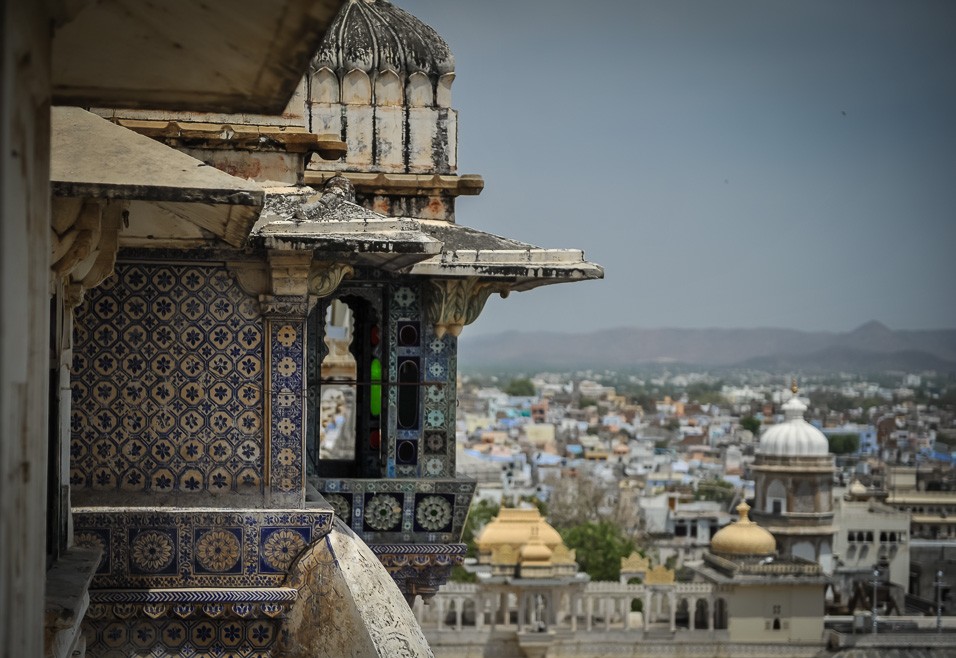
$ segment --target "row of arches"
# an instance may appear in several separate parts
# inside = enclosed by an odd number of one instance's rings
[[[698,631],[726,630],[728,626],[728,605],[723,597],[697,596],[678,597],[667,591],[647,591],[638,597],[630,593],[612,594],[599,592],[578,594],[551,590],[504,592],[439,593],[427,608],[417,601],[413,611],[424,628],[461,631],[466,628],[493,630],[501,626],[522,629],[546,630],[556,628],[577,631],[646,631],[655,626],[665,626],[671,631],[681,630]]]
[[[354,69],[340,78],[331,68],[321,67],[310,74],[308,81],[308,95],[310,103],[393,106],[426,107],[451,107],[451,88],[455,73],[446,73],[437,77],[435,81],[425,73],[415,71],[404,78],[392,70],[378,71],[371,76],[363,70]]]

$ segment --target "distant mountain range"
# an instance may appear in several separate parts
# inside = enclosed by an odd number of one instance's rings
[[[467,328],[460,339],[459,362],[466,369],[546,369],[608,368],[621,369],[658,364],[670,364],[690,366],[751,368],[769,371],[832,371],[877,372],[896,370],[915,372],[927,370],[946,372],[956,371],[956,329],[909,331],[895,331],[876,321],[870,321],[849,333],[809,332],[781,329],[661,329],[617,328],[586,333],[512,332],[469,337]]]

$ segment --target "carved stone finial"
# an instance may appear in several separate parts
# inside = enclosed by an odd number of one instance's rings
[[[793,377],[791,381],[791,390],[794,396],[797,395],[797,394],[799,390],[796,377]]]

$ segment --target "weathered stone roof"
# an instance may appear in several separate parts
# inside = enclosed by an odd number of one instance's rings
[[[545,285],[567,281],[601,279],[604,275],[603,267],[585,260],[583,251],[575,249],[553,249],[543,248],[460,225],[436,220],[418,220],[423,231],[443,244],[440,254],[416,264],[411,269],[412,274],[445,277],[475,277],[507,281],[509,290],[519,291]]]
[[[235,246],[242,244],[258,216],[265,194],[259,184],[232,176],[186,154],[119,126],[83,109],[70,107],[53,107],[51,115],[51,185],[53,195],[59,197],[115,199],[149,202],[185,222],[199,227]],[[143,208],[135,208],[134,215],[144,214]]]
[[[400,74],[408,74],[418,72],[436,76],[454,71],[454,59],[448,45],[435,30],[407,12],[384,0],[349,0],[337,14],[312,62],[313,68],[327,67],[339,74],[358,69],[367,73],[390,70]]]
[[[265,204],[261,217],[252,230],[250,238],[268,248],[314,250],[323,254],[323,258],[382,267],[393,271],[439,253],[441,243],[422,232],[417,221],[405,218],[387,217],[366,209],[349,200],[348,191],[339,192],[334,183],[346,179],[332,179],[326,186],[325,192],[320,195],[310,187],[267,188]]]

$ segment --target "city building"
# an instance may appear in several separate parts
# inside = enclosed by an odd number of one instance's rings
[[[772,533],[778,542],[782,553],[819,563],[827,574],[832,571],[833,536],[836,531],[833,521],[832,481],[835,468],[833,456],[829,452],[829,443],[823,433],[805,420],[806,405],[798,398],[796,383],[793,383],[791,398],[783,405],[784,421],[768,427],[761,436],[755,459],[751,468],[755,482],[755,501],[752,515],[755,521]]]
[[[824,647],[824,591],[828,580],[817,563],[777,555],[774,537],[748,519],[746,503],[737,508],[741,519],[716,532],[692,582],[678,582],[673,571],[635,553],[621,561],[621,582],[596,582],[577,572],[573,554],[565,549],[559,535],[532,509],[505,509],[480,534],[476,583],[450,583],[438,593],[430,606],[414,605],[415,613],[437,657],[492,655],[502,658],[553,655],[588,657],[624,655],[640,658],[663,655],[728,656],[816,656]]]

